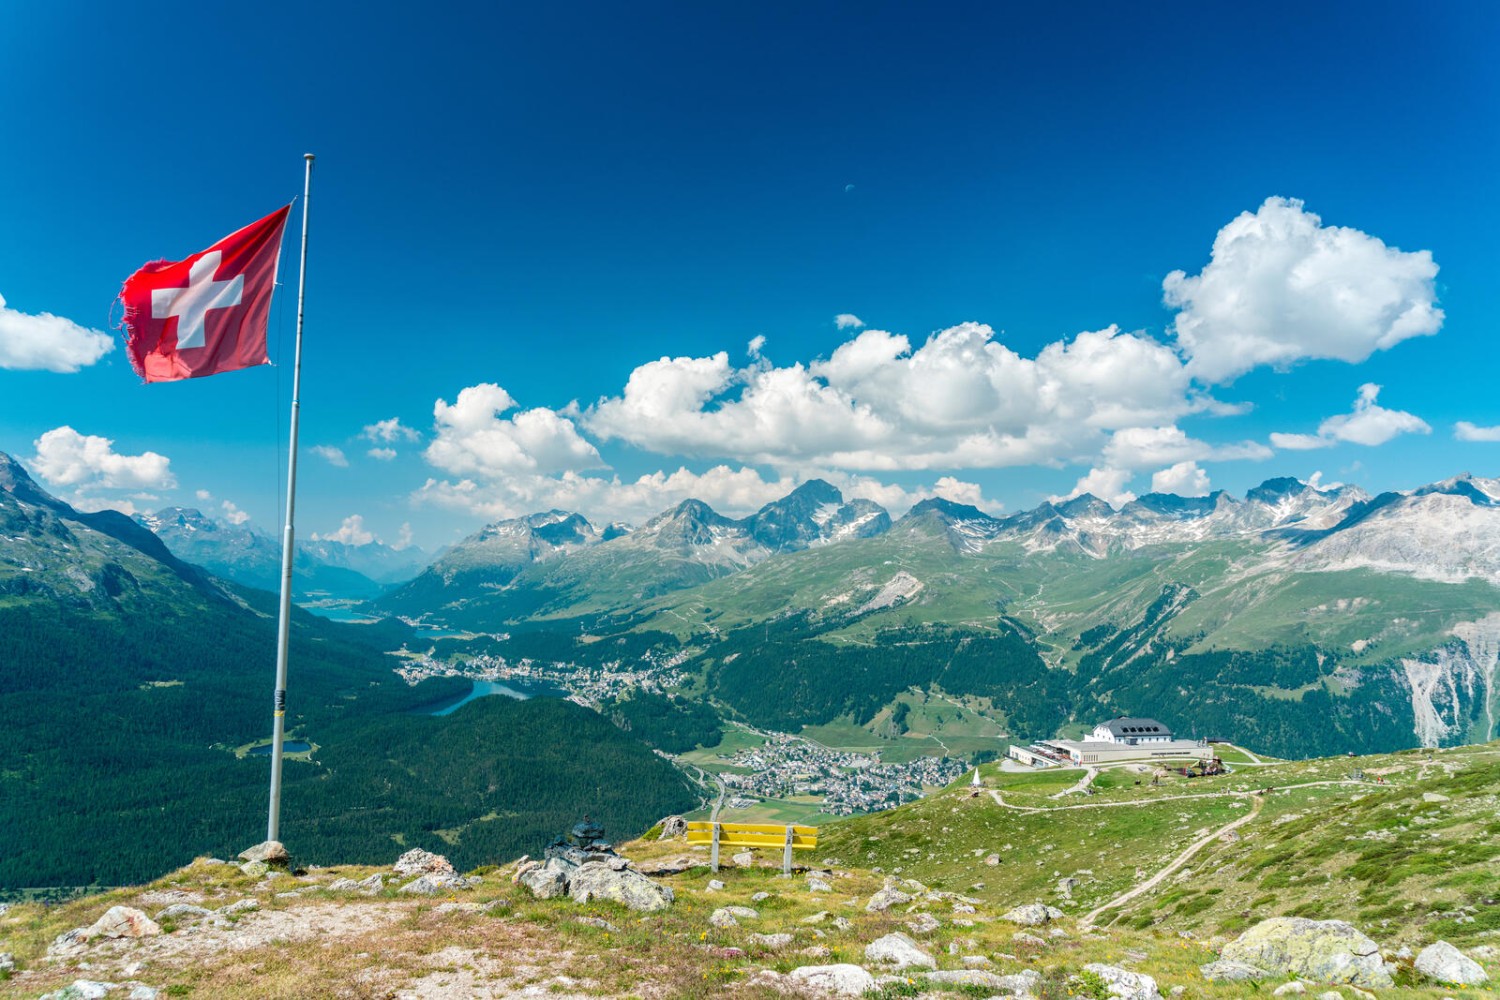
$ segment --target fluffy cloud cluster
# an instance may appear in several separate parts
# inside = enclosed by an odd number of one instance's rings
[[[414,503],[464,511],[491,519],[515,517],[532,511],[554,508],[585,511],[593,519],[605,518],[639,523],[687,499],[699,499],[725,514],[744,515],[791,492],[804,480],[788,475],[766,478],[753,468],[717,465],[699,474],[682,467],[671,473],[659,471],[630,480],[569,472],[556,476],[519,475],[484,484],[467,479],[456,482],[430,479],[411,496]],[[862,498],[873,500],[898,515],[922,499],[938,496],[998,513],[1000,506],[984,498],[978,485],[943,476],[933,489],[910,490],[867,477],[830,472],[820,476],[839,488],[847,499]]]
[[[1373,446],[1381,445],[1403,433],[1429,434],[1431,429],[1427,423],[1411,413],[1378,406],[1377,401],[1381,386],[1369,382],[1360,388],[1351,413],[1332,416],[1321,422],[1316,435],[1276,433],[1271,434],[1272,445],[1289,450],[1306,450],[1328,447],[1344,442]]]
[[[0,297],[0,369],[43,370],[62,373],[71,373],[98,361],[114,347],[113,339],[105,333],[83,327],[69,320],[48,313],[30,314],[7,308],[4,297]]]
[[[663,358],[635,368],[621,396],[601,399],[583,415],[584,427],[601,438],[621,440],[651,451],[795,467],[817,466],[866,471],[985,468],[1066,461],[1093,453],[1112,429],[1162,424],[1213,405],[1193,390],[1181,359],[1167,345],[1112,327],[1048,345],[1034,358],[1024,357],[997,341],[989,325],[966,323],[936,333],[915,351],[906,336],[868,329],[838,347],[828,359],[779,368],[763,361],[735,369],[724,351],[708,357]]]
[[[1316,358],[1359,362],[1406,339],[1435,333],[1443,322],[1433,294],[1437,268],[1428,252],[1403,252],[1362,231],[1325,225],[1296,200],[1272,198],[1219,230],[1208,265],[1194,277],[1175,270],[1164,282],[1165,302],[1177,311],[1169,342],[1113,326],[1055,341],[1028,357],[1005,345],[990,326],[964,322],[915,343],[905,335],[870,328],[850,312],[836,315],[833,323],[849,337],[828,356],[779,366],[764,354],[766,337],[751,339],[744,364],[732,363],[729,352],[662,358],[635,367],[622,390],[583,407],[520,409],[505,388],[489,383],[466,387],[452,404],[437,400],[427,462],[458,480],[431,480],[414,495],[417,500],[503,517],[550,505],[639,520],[692,495],[731,512],[751,510],[815,474],[897,511],[930,494],[986,507],[977,487],[943,474],[927,492],[882,484],[870,474],[1076,465],[1087,469],[1067,498],[1088,492],[1117,505],[1135,497],[1132,487],[1149,472],[1151,490],[1205,496],[1211,483],[1200,462],[1269,459],[1273,449],[1254,441],[1212,443],[1190,436],[1180,424],[1193,415],[1229,416],[1249,409],[1215,400],[1209,391],[1258,366],[1283,367]],[[1378,387],[1366,386],[1351,413],[1326,419],[1315,435],[1273,434],[1273,446],[1300,450],[1346,442],[1380,444],[1401,433],[1430,431],[1419,417],[1377,406]],[[633,480],[587,473],[606,467],[593,441],[620,442],[649,453],[721,463],[703,473],[659,471]],[[365,428],[375,458],[393,458],[392,443],[418,437],[393,418]],[[1494,430],[1461,423],[1455,432],[1461,439],[1485,440]],[[774,470],[769,479],[750,467]]]
[[[365,528],[362,515],[356,514],[344,518],[340,528],[335,532],[320,535],[316,533],[312,534],[312,540],[330,541],[342,543],[354,547],[360,547],[371,544],[375,539],[374,534]]]
[[[37,452],[30,462],[33,468],[49,485],[91,489],[168,489],[176,487],[176,480],[170,470],[170,459],[150,450],[134,456],[114,452],[113,440],[99,436],[81,434],[69,426],[62,426],[44,433],[33,442]]]
[[[1479,426],[1467,421],[1458,421],[1455,426],[1454,435],[1457,440],[1470,442],[1500,442],[1500,426]]]
[[[510,419],[501,416],[517,406],[508,391],[490,382],[464,388],[452,405],[439,398],[434,407],[436,436],[424,453],[428,463],[451,474],[499,477],[517,474],[547,474],[603,467],[596,447],[581,437],[570,417],[545,407],[519,411]]]
[[[1253,214],[1245,212],[1221,229],[1214,242],[1210,263],[1196,277],[1174,270],[1164,281],[1165,304],[1180,310],[1174,322],[1175,335],[1193,376],[1207,384],[1225,383],[1262,364],[1282,368],[1309,358],[1359,362],[1406,339],[1436,333],[1444,316],[1435,303],[1434,281],[1438,268],[1428,251],[1403,252],[1357,229],[1323,225],[1317,215],[1304,211],[1302,201],[1272,197]]]
[[[349,461],[342,449],[336,446],[326,445],[317,445],[310,448],[311,452],[336,467],[344,468],[349,466]]]
[[[237,526],[242,525],[250,520],[250,514],[240,509],[233,501],[223,500],[221,506],[223,519],[229,523]]]
[[[421,440],[421,433],[403,425],[397,416],[365,426],[362,430],[361,437],[372,442],[389,444],[400,442],[415,442]]]

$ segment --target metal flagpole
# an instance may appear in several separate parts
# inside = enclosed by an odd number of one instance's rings
[[[294,551],[294,521],[300,402],[300,384],[303,317],[308,238],[308,215],[311,173],[315,155],[308,152],[305,156],[305,173],[302,228],[290,427],[289,464],[286,514],[284,526],[277,659],[273,719],[273,734],[267,841],[279,841],[280,800],[285,719],[287,673]]]

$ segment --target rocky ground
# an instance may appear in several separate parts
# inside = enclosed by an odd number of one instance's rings
[[[788,877],[780,874],[779,859],[742,852],[713,874],[703,853],[672,837],[632,842],[619,850],[629,862],[582,850],[458,875],[440,856],[411,850],[389,868],[347,867],[286,871],[278,858],[230,862],[205,858],[158,881],[53,907],[26,903],[0,914],[0,996],[54,998],[364,998],[639,997],[1028,997],[1040,1000],[1309,994],[1321,998],[1492,996],[1500,951],[1489,945],[1388,950],[1347,923],[1288,917],[1265,921],[1234,937],[1201,939],[1143,931],[1096,929],[1047,905],[1022,899],[995,906],[964,886],[930,886],[820,858]]]

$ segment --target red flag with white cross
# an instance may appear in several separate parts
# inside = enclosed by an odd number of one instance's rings
[[[128,353],[132,366],[145,382],[171,381],[205,376],[268,363],[267,328],[284,227],[291,206],[286,206],[222,239],[205,250],[176,262],[162,260],[148,263],[126,280],[121,292]]]

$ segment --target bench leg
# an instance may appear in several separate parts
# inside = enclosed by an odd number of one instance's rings
[[[793,827],[789,825],[786,829],[783,862],[783,874],[789,876],[791,871],[793,844]]]
[[[711,860],[712,871],[716,874],[719,870],[720,834],[720,827],[718,823],[714,823],[712,833]]]

